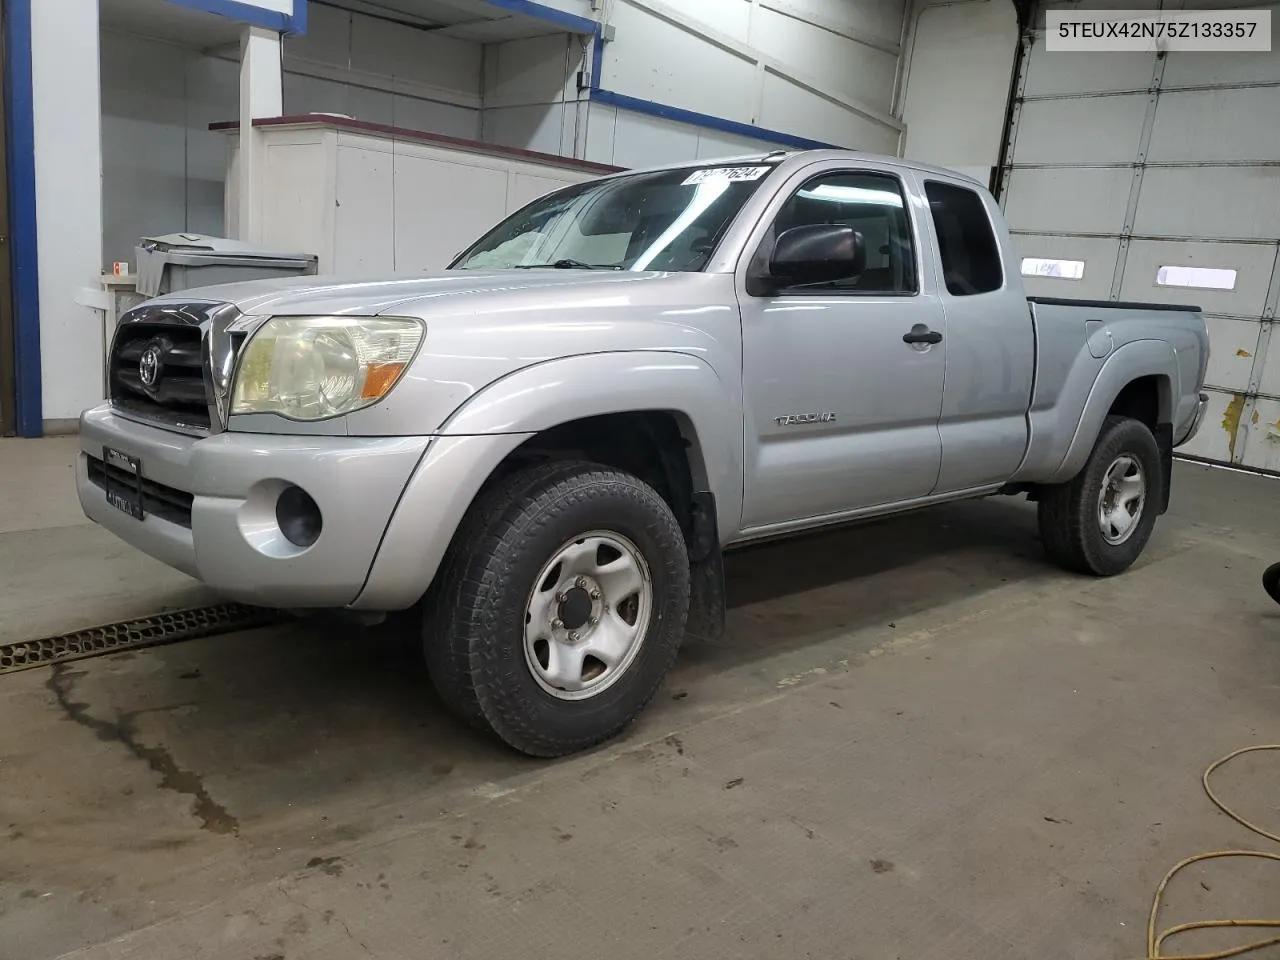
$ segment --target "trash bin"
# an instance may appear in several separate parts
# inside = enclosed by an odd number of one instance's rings
[[[318,256],[312,254],[290,253],[269,250],[237,240],[196,234],[178,233],[164,236],[143,238],[136,248],[137,264],[137,292],[149,298],[176,291],[219,284],[273,277],[315,275],[318,267]]]

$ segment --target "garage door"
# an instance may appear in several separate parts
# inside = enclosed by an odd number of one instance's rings
[[[1280,49],[1267,53],[1089,53],[1046,51],[1042,29],[1026,51],[1020,73],[1000,199],[1020,251],[1029,292],[1038,295],[1198,304],[1207,312],[1212,352],[1207,377],[1211,411],[1198,437],[1180,453],[1259,470],[1280,471],[1280,334],[1274,334],[1280,283],[1277,254],[1280,237]]]

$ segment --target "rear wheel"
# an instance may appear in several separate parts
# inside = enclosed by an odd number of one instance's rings
[[[1276,603],[1280,604],[1280,561],[1268,567],[1264,572],[1262,579],[1264,589],[1267,593]]]
[[[1068,571],[1108,577],[1122,572],[1134,563],[1150,539],[1163,493],[1159,449],[1151,429],[1137,420],[1112,416],[1106,420],[1094,448],[1081,472],[1068,483],[1043,488],[1038,504],[1040,535],[1049,557]]]
[[[679,648],[689,605],[689,565],[683,533],[669,506],[656,491],[632,475],[587,462],[544,464],[516,474],[482,497],[459,534],[457,551],[447,562],[429,607],[426,629],[427,657],[433,680],[447,703],[468,720],[484,723],[515,749],[534,756],[558,756],[590,747],[614,736],[640,713],[659,687]]]

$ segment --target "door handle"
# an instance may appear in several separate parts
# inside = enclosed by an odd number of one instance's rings
[[[916,325],[911,331],[903,335],[902,339],[904,343],[913,344],[931,344],[935,345],[939,343],[943,340],[943,335],[939,332],[930,330],[926,327],[922,325]]]

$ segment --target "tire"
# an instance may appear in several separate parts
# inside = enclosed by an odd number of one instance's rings
[[[1273,601],[1280,605],[1280,561],[1268,567],[1263,573],[1262,582],[1264,589]]]
[[[1043,488],[1038,504],[1040,538],[1050,559],[1068,571],[1102,577],[1117,575],[1130,567],[1141,554],[1151,536],[1163,495],[1160,453],[1154,435],[1145,424],[1129,418],[1109,416],[1082,471],[1069,482]],[[1123,513],[1132,518],[1126,528]]]
[[[654,696],[675,658],[684,633],[690,598],[690,570],[684,535],[670,507],[654,489],[630,474],[592,463],[573,461],[544,464],[517,472],[480,497],[463,524],[425,606],[424,637],[429,672],[446,705],[467,721],[488,727],[513,749],[535,757],[561,757],[608,741],[635,719]]]

